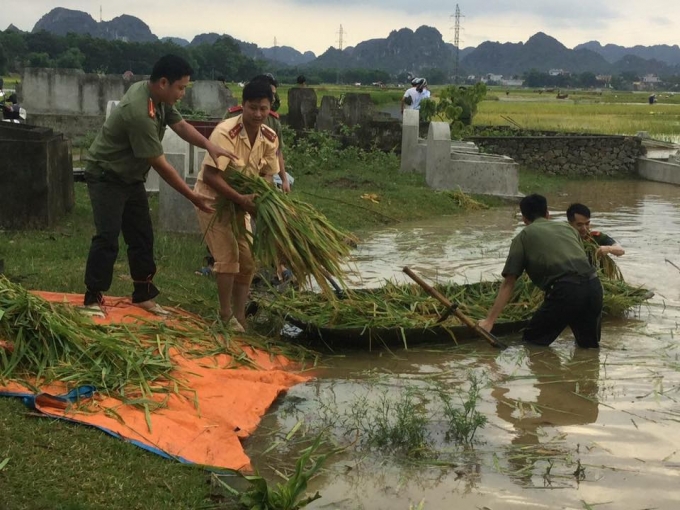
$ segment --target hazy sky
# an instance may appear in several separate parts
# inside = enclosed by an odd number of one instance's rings
[[[158,37],[175,36],[190,40],[197,34],[209,32],[226,33],[236,38],[265,47],[273,47],[275,38],[279,46],[287,45],[302,51],[312,50],[318,55],[331,46],[338,47],[339,27],[343,27],[343,47],[352,46],[367,39],[387,37],[391,30],[406,27],[414,29],[422,25],[433,26],[441,32],[445,41],[453,42],[455,3],[442,0],[284,0],[266,2],[259,0],[159,0],[143,2],[139,0],[3,0],[0,15],[0,30],[12,23],[22,30],[31,30],[40,17],[57,5],[63,7],[87,12],[99,21],[99,4],[105,21],[123,14],[133,15],[143,20]],[[475,46],[486,40],[505,42],[525,41],[539,30],[556,38],[569,47],[592,40],[628,46],[679,43],[680,2],[664,0],[641,2],[637,0],[573,0],[562,2],[546,0],[487,0],[461,2],[461,47]]]

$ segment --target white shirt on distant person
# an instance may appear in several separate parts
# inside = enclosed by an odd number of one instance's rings
[[[412,101],[410,105],[405,104],[405,108],[419,110],[421,101],[430,97],[430,91],[426,88],[423,89],[422,92],[418,92],[417,87],[412,87],[407,89],[403,97],[410,97]]]

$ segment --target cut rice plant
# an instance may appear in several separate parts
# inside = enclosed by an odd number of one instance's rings
[[[372,289],[348,290],[342,300],[327,297],[312,292],[291,290],[279,295],[261,296],[259,303],[264,310],[297,323],[325,329],[364,331],[407,330],[450,329],[463,325],[454,315],[448,314],[444,306],[427,294],[418,285],[400,284],[388,281],[381,287]],[[495,300],[501,281],[462,285],[449,283],[435,286],[437,290],[458,306],[459,310],[472,319],[477,320],[484,318]],[[623,317],[628,310],[639,306],[652,295],[646,288],[632,286],[621,280],[611,280],[602,277],[604,292],[604,315]],[[517,281],[512,297],[496,324],[527,322],[543,301],[543,292],[532,284],[526,275]]]
[[[326,217],[311,206],[289,194],[281,193],[273,186],[259,176],[253,177],[228,168],[224,176],[228,184],[241,194],[255,194],[257,210],[255,233],[249,235],[255,259],[264,267],[276,267],[283,262],[292,272],[298,282],[305,282],[312,278],[316,280],[326,296],[333,296],[333,289],[327,280],[327,274],[336,277],[345,288],[341,266],[356,240],[353,236],[333,226]],[[223,198],[217,205],[218,214],[226,209],[235,217],[235,204]],[[243,233],[245,226],[238,225]]]
[[[125,403],[141,407],[149,412],[163,405],[163,399],[153,399],[153,394],[192,392],[176,369],[172,356],[176,352],[188,357],[202,357],[217,354],[230,354],[235,364],[252,364],[241,342],[232,342],[223,328],[209,326],[199,319],[184,314],[175,321],[146,321],[142,319],[127,324],[97,324],[68,303],[51,303],[0,275],[0,384],[13,381],[32,388],[55,382],[65,383],[68,390],[93,385],[101,394],[117,398]],[[269,350],[277,351],[273,343]]]

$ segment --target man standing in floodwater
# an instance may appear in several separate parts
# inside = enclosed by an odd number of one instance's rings
[[[524,341],[532,344],[549,346],[567,326],[571,328],[578,346],[585,348],[598,348],[600,339],[603,290],[595,269],[591,266],[577,232],[567,223],[549,221],[547,201],[542,195],[532,194],[523,198],[519,204],[525,227],[512,241],[502,274],[504,278],[494,303],[486,318],[478,322],[487,331],[491,331],[496,320],[512,296],[516,280],[526,271],[532,282],[545,292],[544,302],[534,314],[523,334]]]
[[[167,55],[155,62],[150,79],[133,84],[101,128],[86,156],[85,175],[91,202],[96,232],[92,239],[85,272],[86,291],[83,304],[95,314],[102,314],[103,293],[109,289],[112,282],[114,266],[118,253],[118,239],[121,232],[128,247],[127,251],[130,273],[133,283],[132,301],[134,305],[160,315],[169,313],[154,301],[159,291],[152,281],[156,271],[154,256],[154,237],[147,196],[144,184],[149,171],[152,166],[165,181],[202,211],[213,212],[212,206],[206,198],[194,192],[165,158],[161,142],[167,125],[186,141],[207,151],[211,159],[217,161],[218,157],[235,158],[234,154],[210,142],[182,118],[173,105],[183,97],[193,71],[185,59],[172,55]]]
[[[570,205],[566,212],[568,222],[573,228],[577,230],[581,238],[584,242],[591,241],[597,244],[599,247],[596,252],[596,256],[602,256],[610,254],[618,257],[625,254],[624,248],[614,239],[602,232],[590,230],[591,216],[591,212],[589,208],[583,204],[579,203],[575,203]]]

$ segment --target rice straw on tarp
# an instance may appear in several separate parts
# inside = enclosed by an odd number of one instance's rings
[[[326,279],[324,271],[336,278],[342,287],[346,288],[343,276],[342,263],[351,253],[351,244],[357,240],[351,235],[333,226],[327,218],[309,204],[298,199],[291,195],[280,192],[272,185],[259,176],[250,176],[235,170],[228,168],[224,176],[227,183],[239,193],[257,195],[255,202],[257,209],[255,234],[246,233],[252,245],[253,257],[264,267],[276,267],[283,262],[299,282],[305,282],[314,277],[325,295],[333,297],[333,289]],[[218,215],[227,208],[235,218],[236,205],[225,199],[219,199],[217,206]],[[238,225],[242,233],[246,226]]]
[[[253,345],[279,354],[283,350],[271,342],[267,344],[255,338],[243,337],[237,342],[230,341],[227,331],[217,326],[211,326],[200,320],[182,314],[180,322],[163,322],[139,319],[135,322],[123,324],[97,324],[68,303],[53,303],[31,293],[0,274],[0,354],[0,382],[15,381],[30,387],[57,382],[65,383],[69,389],[92,384],[101,393],[135,405],[148,407],[158,405],[150,398],[153,393],[176,393],[182,390],[192,391],[174,372],[175,364],[170,354],[171,348],[185,356],[195,358],[221,354],[229,354],[235,365],[255,366],[244,350],[244,345]]]

